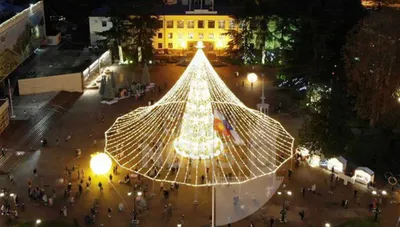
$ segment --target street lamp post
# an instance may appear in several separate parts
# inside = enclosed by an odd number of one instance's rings
[[[254,81],[255,82],[256,82],[258,78],[258,76],[254,73],[249,73],[247,76],[248,81],[251,83],[251,88],[253,88]]]
[[[35,222],[35,227],[38,227],[41,223],[42,222],[41,219],[37,219]]]
[[[279,191],[277,193],[280,197],[282,194],[283,198],[283,203],[281,213],[281,223],[285,223],[287,222],[286,219],[286,205],[285,207],[286,201],[286,196],[291,196],[292,194],[292,192],[288,190],[284,190],[283,193]]]

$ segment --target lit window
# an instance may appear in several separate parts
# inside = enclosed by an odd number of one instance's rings
[[[203,33],[199,33],[199,39],[203,39],[204,38],[204,34]]]
[[[178,33],[178,39],[183,39],[183,33]]]
[[[173,37],[173,33],[168,33],[168,39],[172,39]]]
[[[160,40],[163,36],[162,33],[158,33],[157,36]]]
[[[177,23],[177,28],[184,28],[184,21],[183,20],[179,20]]]
[[[171,49],[173,48],[173,43],[168,43],[168,48]]]
[[[229,23],[229,27],[230,29],[234,29],[235,27],[235,21],[233,20],[232,19]]]
[[[188,39],[193,39],[194,37],[193,33],[188,33]]]
[[[166,21],[167,27],[168,28],[173,28],[173,20],[168,20],[170,21]]]
[[[102,21],[102,27],[106,27],[107,25],[107,21]]]
[[[215,28],[215,21],[213,20],[209,20],[208,23],[208,28]]]
[[[163,47],[162,43],[158,43],[158,49],[162,49]]]
[[[214,33],[209,33],[209,39],[214,39]]]
[[[224,39],[226,37],[222,34],[220,34],[219,39]]]
[[[193,20],[189,20],[187,26],[187,28],[194,28],[194,21]]]
[[[204,28],[204,21],[203,20],[199,20],[198,23],[198,28]]]
[[[220,20],[219,22],[218,20],[218,28],[223,29],[225,28],[225,21],[224,20]]]

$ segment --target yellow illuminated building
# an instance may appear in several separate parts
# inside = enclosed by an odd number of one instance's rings
[[[230,29],[236,29],[236,25],[233,18],[227,15],[164,15],[159,17],[162,22],[162,28],[158,30],[153,40],[153,47],[157,50],[167,50],[173,54],[179,55],[179,52],[182,52],[186,50],[191,50],[195,49],[195,46],[198,41],[202,41],[204,43],[206,51],[218,51],[226,48],[229,41],[230,41],[230,37],[224,34]]]

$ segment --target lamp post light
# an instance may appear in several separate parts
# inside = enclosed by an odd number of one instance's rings
[[[35,222],[35,227],[38,227],[41,223],[42,222],[41,219],[37,219]]]
[[[247,76],[248,81],[251,83],[251,88],[253,88],[254,81],[255,82],[256,82],[258,78],[258,76],[254,73],[249,73]]]
[[[331,227],[330,223],[325,223],[325,227]]]

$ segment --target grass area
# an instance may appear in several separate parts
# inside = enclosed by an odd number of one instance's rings
[[[371,219],[367,219],[363,220],[351,220],[344,223],[338,226],[339,227],[380,227],[381,225],[379,223],[375,222]]]
[[[43,227],[74,227],[74,225],[70,222],[63,221],[59,220],[55,220],[53,221],[44,221],[38,226]],[[15,227],[30,227],[34,226],[34,222],[27,222],[18,225]]]

